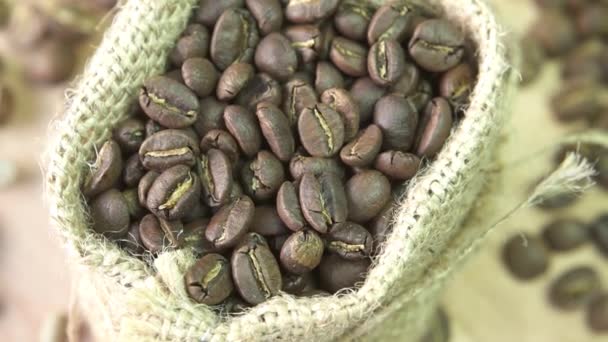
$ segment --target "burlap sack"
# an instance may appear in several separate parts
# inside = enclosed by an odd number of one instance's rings
[[[127,116],[144,78],[164,72],[168,53],[185,25],[197,0],[130,0],[125,3],[68,99],[67,108],[62,118],[54,123],[46,175],[48,200],[53,220],[67,247],[77,281],[76,294],[84,314],[90,319],[94,333],[102,340],[157,341],[191,340],[208,341],[268,340],[323,341],[338,339],[384,339],[399,337],[403,340],[413,340],[420,334],[434,307],[445,278],[472,249],[472,244],[485,230],[471,226],[461,230],[463,220],[479,200],[480,191],[487,181],[489,168],[506,114],[503,106],[511,81],[502,34],[490,10],[482,0],[436,0],[430,2],[442,8],[446,16],[463,28],[476,46],[480,74],[468,110],[435,162],[411,182],[401,202],[394,221],[394,228],[382,252],[375,260],[367,278],[359,289],[331,297],[297,298],[283,293],[239,316],[225,317],[206,306],[196,304],[187,298],[183,281],[184,270],[194,261],[189,251],[165,252],[151,265],[131,257],[114,244],[92,233],[86,205],[80,189],[98,147],[111,136],[112,127]],[[382,0],[371,0],[378,6]]]

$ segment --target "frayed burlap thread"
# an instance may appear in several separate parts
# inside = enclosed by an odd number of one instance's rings
[[[224,341],[261,340],[318,341],[407,337],[413,339],[420,334],[434,307],[445,277],[459,265],[450,256],[466,254],[481,231],[461,229],[463,220],[474,206],[482,187],[487,186],[488,172],[484,171],[492,161],[506,112],[503,107],[512,82],[500,29],[486,4],[480,0],[440,0],[432,1],[454,22],[464,29],[477,48],[479,75],[467,112],[434,162],[410,183],[395,215],[394,228],[360,288],[328,297],[297,298],[284,293],[239,315],[225,317],[208,307],[190,301],[183,286],[183,274],[194,258],[191,252],[182,250],[162,253],[151,265],[131,257],[114,244],[92,233],[85,203],[80,188],[98,147],[111,136],[112,127],[127,116],[144,79],[164,71],[166,59],[176,39],[184,28],[197,0],[130,0],[123,5],[69,98],[65,113],[53,126],[53,141],[47,157],[47,191],[52,217],[69,250],[75,271],[78,302],[91,322],[93,332],[104,340],[145,341]],[[383,1],[373,0],[375,6]]]

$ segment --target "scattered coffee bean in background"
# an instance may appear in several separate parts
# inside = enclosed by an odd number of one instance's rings
[[[595,270],[587,266],[579,266],[565,271],[552,281],[549,288],[549,299],[552,305],[560,309],[568,310],[580,308],[601,290],[601,281],[599,276]]]
[[[502,253],[503,260],[509,271],[516,277],[522,280],[529,280],[539,276],[547,270],[549,263],[549,256],[547,250],[539,239],[528,234],[521,234],[514,236],[505,243]]]

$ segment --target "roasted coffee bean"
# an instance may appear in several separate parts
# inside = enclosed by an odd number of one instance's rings
[[[122,194],[125,199],[130,217],[137,219],[142,218],[146,213],[144,207],[140,205],[138,197],[138,193],[136,188],[131,188],[123,191]]]
[[[148,171],[141,179],[138,184],[138,195],[139,201],[141,206],[146,206],[147,200],[147,195],[150,188],[154,182],[156,178],[160,175],[158,172],[152,171]]]
[[[305,173],[301,180],[299,188],[299,195],[300,203],[304,217],[312,227],[320,233],[325,234],[332,225],[346,221],[349,210],[344,187],[338,175],[334,173],[328,172],[317,176],[311,173]]]
[[[417,156],[411,153],[403,152],[401,151],[390,150],[382,152],[378,155],[374,163],[374,168],[381,172],[392,180],[401,181],[408,180],[414,177],[420,168],[421,166],[421,159]]]
[[[263,102],[257,105],[256,115],[258,119],[262,133],[269,147],[279,160],[286,162],[290,160],[295,151],[295,142],[288,117],[276,106],[270,103]]]
[[[300,140],[302,144],[309,154],[316,157],[330,157],[336,154],[343,145],[345,132],[344,127],[344,123],[340,114],[328,106],[323,104],[318,104],[313,107],[307,108],[302,111],[298,119],[298,129]]]
[[[262,134],[258,123],[254,115],[245,108],[237,105],[231,105],[226,107],[224,114],[224,121],[228,130],[238,143],[245,155],[249,157],[252,157],[260,150],[262,142]]]
[[[117,189],[111,189],[102,193],[91,202],[90,207],[91,216],[94,230],[98,233],[106,235],[107,237],[115,239],[123,237],[128,232],[130,221],[128,206],[124,197]]]
[[[551,222],[543,228],[542,236],[546,245],[551,249],[557,251],[566,251],[574,249],[580,246],[588,240],[588,232],[585,225],[580,221],[572,219],[562,219]]]
[[[209,30],[204,26],[197,24],[190,24],[179,39],[170,55],[171,60],[175,66],[181,66],[187,59],[194,58],[202,58],[207,57],[209,49],[210,39]]]
[[[353,287],[358,283],[363,281],[370,265],[370,259],[350,260],[346,260],[335,254],[329,254],[323,258],[319,266],[320,284],[322,288],[332,293],[334,293],[340,290]]]
[[[277,194],[276,203],[276,209],[279,216],[284,224],[293,231],[299,231],[305,228],[306,222],[303,216],[296,187],[293,183],[287,181],[282,184]]]
[[[382,40],[391,39],[400,42],[404,42],[408,34],[412,31],[415,21],[416,14],[409,4],[404,2],[393,2],[381,6],[374,14],[368,26],[367,37],[368,43],[371,45],[378,41]]]
[[[316,288],[316,281],[311,271],[307,273],[299,274],[283,273],[282,280],[283,285],[282,290],[287,293],[295,295],[301,295],[304,291],[311,290]]]
[[[439,308],[436,312],[426,333],[420,341],[421,342],[450,342],[450,328],[449,321],[448,317],[443,309]]]
[[[283,88],[284,93],[283,110],[291,125],[295,126],[298,120],[300,113],[306,108],[314,107],[318,103],[317,95],[311,84],[303,80],[297,78],[293,78],[285,84]]]
[[[409,44],[409,51],[411,56],[416,62],[420,66],[426,70],[433,72],[443,72],[455,66],[461,61],[464,54],[464,42],[465,38],[463,33],[449,21],[442,19],[431,19],[423,22],[418,25]]]
[[[398,94],[403,97],[409,97],[415,93],[420,83],[421,78],[421,74],[420,70],[414,63],[406,62],[404,64],[404,68],[403,72],[401,76],[390,88],[390,92]]]
[[[322,93],[321,97],[321,101],[341,115],[344,123],[344,141],[351,141],[355,136],[359,130],[360,120],[360,114],[358,104],[347,90],[339,88],[331,88]]]
[[[190,166],[194,165],[196,157],[200,152],[197,141],[193,140],[188,134],[180,130],[168,129],[160,131],[149,137],[142,143],[139,151],[139,155],[143,165],[148,169],[158,171],[162,171],[175,165],[182,164]]]
[[[382,130],[383,136],[383,148],[399,150],[406,152],[410,150],[414,143],[418,121],[418,114],[411,101],[396,95],[391,94],[380,98],[376,104],[374,110],[374,123]]]
[[[334,65],[344,73],[353,77],[361,77],[367,75],[368,71],[367,66],[368,49],[364,46],[354,41],[341,37],[337,37],[332,40],[329,56]]]
[[[505,265],[514,276],[522,280],[529,280],[539,276],[547,270],[549,261],[547,251],[540,240],[527,234],[520,234],[513,237],[505,243],[502,254]]]
[[[320,21],[332,15],[336,10],[341,0],[310,1],[294,0],[290,0],[287,4],[285,10],[285,17],[291,22],[300,24],[305,23],[312,23]]]
[[[176,165],[163,172],[155,179],[148,192],[146,206],[150,211],[160,218],[166,220],[176,220],[182,218],[195,206],[195,202],[200,199],[201,189],[201,185],[198,176],[192,172],[188,166],[182,165]]]
[[[439,82],[439,95],[444,98],[447,99],[455,110],[462,110],[467,103],[474,86],[474,74],[472,69],[467,63],[462,63],[447,71],[441,78]]]
[[[355,0],[346,0],[341,3],[334,18],[334,24],[337,30],[345,37],[354,40],[365,41],[367,34],[367,29],[374,12],[373,8],[366,3]]]
[[[568,270],[561,274],[556,278],[552,282],[549,289],[549,299],[551,303],[558,308],[566,310],[570,310],[578,308],[586,303],[596,294],[601,290],[601,281],[599,276],[595,270],[587,266],[579,266]]]
[[[146,122],[145,127],[145,138],[147,138],[160,131],[164,129],[165,128],[153,120],[149,118]]]
[[[368,228],[373,238],[374,249],[374,253],[379,253],[381,246],[386,240],[391,232],[393,216],[394,216],[396,208],[395,202],[391,200],[384,207],[377,216],[368,223],[366,227]]]
[[[192,299],[199,303],[210,305],[214,305],[219,304],[227,298],[231,294],[234,289],[229,261],[219,254],[208,254],[199,259],[195,264],[190,267],[185,275],[185,281],[188,293]]]
[[[339,70],[332,64],[328,62],[322,61],[317,63],[315,73],[315,89],[318,94],[321,94],[325,91],[332,88],[345,88],[345,81],[343,76]]]
[[[282,92],[280,84],[268,74],[261,73],[254,76],[254,77],[238,95],[236,100],[237,104],[248,108],[253,111],[260,102],[268,102],[278,106],[282,103]]]
[[[253,232],[260,234],[264,236],[273,236],[287,234],[288,232],[287,228],[279,216],[276,206],[263,205],[255,207],[254,215],[250,230]]]
[[[155,254],[161,252],[165,246],[166,242],[164,233],[160,226],[159,220],[153,214],[149,214],[144,216],[140,222],[139,229],[139,233],[143,246],[151,253]]]
[[[247,243],[242,245],[233,252],[231,260],[232,273],[236,287],[239,293],[244,300],[251,304],[258,304],[277,294],[282,289],[282,284],[281,273],[277,261],[268,247],[264,244],[256,240],[251,240]]]
[[[587,320],[587,324],[592,331],[599,333],[605,333],[608,329],[608,294],[604,293],[603,294],[595,296],[591,301],[587,307],[586,316]]]
[[[210,45],[210,55],[213,62],[220,70],[224,70],[233,63],[238,62],[243,62],[248,63],[252,61],[255,48],[259,41],[259,35],[255,21],[248,10],[237,8],[230,8],[223,12],[215,24]]]
[[[122,154],[119,146],[114,140],[109,140],[105,143],[104,143],[99,151],[95,162],[92,166],[90,172],[87,177],[83,189],[83,193],[88,197],[93,197],[113,187],[119,181],[123,166]]]
[[[421,117],[418,127],[416,142],[416,154],[421,157],[425,157],[430,158],[436,155],[443,146],[450,134],[453,122],[453,115],[451,107],[447,100],[441,97],[437,97],[430,102]]]
[[[248,83],[254,78],[255,70],[251,64],[245,63],[234,63],[225,69],[218,81],[216,94],[218,99],[222,101],[226,101],[231,100],[237,96],[241,90],[245,88]],[[204,112],[204,107],[202,107]]]
[[[262,35],[267,35],[272,32],[276,32],[280,30],[283,24],[283,11],[279,0],[246,0],[247,7],[257,22],[257,25]]]
[[[245,192],[257,201],[263,201],[270,200],[274,196],[285,179],[285,174],[282,163],[270,152],[263,150],[257,154],[255,158],[244,166],[241,170],[241,176],[242,182]]]
[[[304,274],[309,272],[316,268],[319,264],[323,255],[324,246],[322,240],[316,232],[312,230],[302,230],[292,234],[285,242],[282,247],[280,254],[280,262],[284,269],[293,274]]]
[[[196,12],[195,17],[196,21],[209,27],[213,27],[213,26],[224,11],[230,8],[241,8],[245,6],[245,0],[200,0]]]
[[[56,39],[47,39],[25,55],[24,62],[26,66],[23,70],[28,80],[36,83],[45,84],[54,84],[66,81],[72,74],[77,64],[77,57],[75,53],[75,49],[66,48],[64,43]]]
[[[220,150],[212,148],[207,153],[200,156],[200,160],[197,165],[197,171],[199,175],[202,187],[202,201],[207,205],[211,207],[217,207],[222,205],[228,203],[233,180],[232,171],[232,166],[229,159],[225,153]]]
[[[372,80],[381,86],[388,86],[396,83],[404,72],[405,70],[406,63],[404,50],[398,42],[394,40],[380,40],[371,46],[367,59],[367,66],[370,77]]]
[[[556,118],[561,121],[567,122],[579,119],[589,119],[606,109],[606,104],[602,102],[601,98],[607,95],[608,91],[596,82],[584,80],[568,83],[559,90],[551,99],[551,107]]]
[[[543,48],[545,52],[548,56],[557,56],[561,55],[570,49],[576,42],[576,30],[571,20],[559,9],[546,9],[540,13],[531,27],[530,34]],[[553,29],[547,30],[548,27]]]
[[[125,249],[129,252],[134,255],[140,255],[143,251],[143,245],[140,236],[139,229],[140,221],[131,222],[128,232],[124,238],[120,242],[120,246]]]
[[[303,25],[291,26],[286,28],[284,34],[289,38],[304,64],[315,62],[318,59],[326,59],[330,50],[331,43],[334,37],[333,25],[326,24],[321,26],[313,25]]]
[[[360,115],[360,123],[367,123],[372,119],[376,102],[386,93],[385,89],[375,84],[369,77],[357,79],[350,88],[351,95],[359,105]]]
[[[551,210],[564,208],[569,206],[573,204],[578,198],[577,194],[567,193],[559,193],[561,194],[547,195],[542,197],[541,202],[536,204],[537,207],[544,210]]]
[[[608,256],[608,215],[604,214],[596,219],[593,223],[590,224],[589,233],[592,239],[598,250],[606,256]]]
[[[378,126],[372,124],[360,131],[358,135],[349,143],[342,148],[340,155],[342,162],[350,166],[357,167],[366,167],[373,163],[381,148],[382,144],[382,132]]]
[[[167,77],[161,76],[156,76],[146,80],[142,88],[139,98],[139,102],[141,107],[150,118],[158,122],[163,126],[170,128],[183,128],[193,124],[196,120],[199,110],[199,102],[194,93],[184,85]]]
[[[144,123],[140,120],[131,118],[122,122],[114,129],[113,133],[113,137],[116,142],[120,145],[122,151],[128,153],[137,152],[145,138],[145,130]]]
[[[289,167],[291,176],[296,180],[300,180],[304,173],[311,173],[315,175],[320,175],[326,172],[331,172],[337,174],[341,179],[344,175],[344,168],[334,159],[327,158],[307,157],[298,154],[291,159]]]
[[[213,129],[206,133],[201,140],[200,146],[201,152],[205,153],[212,149],[217,149],[222,151],[228,158],[232,166],[235,167],[239,159],[239,145],[231,134],[226,131],[219,129]]]
[[[370,256],[373,248],[373,239],[370,233],[363,227],[357,224],[350,222],[342,222],[332,226],[327,235],[327,249],[331,252],[335,253],[346,259],[353,260],[366,258]]]
[[[253,219],[254,211],[254,205],[252,200],[246,196],[241,196],[232,202],[222,207],[211,219],[205,234],[206,238],[213,243],[216,248],[226,248],[236,245],[248,230]]]
[[[348,180],[345,186],[345,192],[348,205],[348,219],[357,223],[363,223],[368,221],[377,215],[384,206],[391,198],[391,187],[387,178],[379,172],[374,170],[366,170],[356,174]]]
[[[297,69],[298,65],[298,58],[295,50],[288,39],[280,33],[274,32],[263,38],[258,45],[255,52],[255,65],[259,70],[268,74],[272,77],[280,81],[285,81],[293,75]]]
[[[225,129],[224,120],[223,116],[226,104],[218,101],[213,96],[202,98],[200,104],[200,112],[193,126],[199,136],[204,137],[210,130],[217,129]]]
[[[417,87],[411,95],[407,96],[408,100],[412,103],[418,112],[423,111],[434,96],[434,93],[431,85],[429,81],[424,79],[420,82],[419,82]]]
[[[181,71],[185,86],[187,86],[200,97],[205,97],[213,93],[215,89],[220,75],[213,65],[208,59],[197,57],[188,59],[183,63]]]

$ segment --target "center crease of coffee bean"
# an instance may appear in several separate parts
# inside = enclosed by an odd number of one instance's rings
[[[263,291],[266,298],[270,297],[272,293],[268,287],[264,278],[263,272],[261,271],[260,264],[255,255],[255,251],[256,247],[253,248],[246,252],[246,253],[254,271],[255,275],[254,277],[256,282],[260,285],[260,287]]]
[[[326,120],[318,109],[319,108],[315,106],[313,110],[313,112],[327,139],[328,149],[333,152],[334,146],[333,135],[329,126]]]
[[[222,262],[217,262],[213,267],[203,278],[201,282],[202,286],[202,288],[206,291],[210,282],[211,282],[217,277],[221,270],[223,266]]]
[[[360,15],[367,20],[370,20],[371,18],[371,12],[367,10],[360,6],[357,6],[357,4],[347,3],[349,4],[345,4],[345,7],[348,7],[351,11]]]
[[[334,249],[336,250],[340,250],[348,252],[358,252],[363,253],[365,249],[365,246],[361,244],[348,244],[341,241],[333,241],[329,243],[329,247]]]
[[[194,180],[191,174],[192,173],[188,173],[188,178],[179,184],[176,188],[170,195],[167,201],[159,206],[158,209],[161,210],[170,209],[174,207],[177,203],[183,196],[192,186],[194,182]]]
[[[342,46],[339,44],[337,43],[334,45],[336,49],[341,54],[345,56],[361,58],[364,58],[364,56],[351,50],[346,49]]]
[[[147,89],[145,89],[148,98],[154,103],[170,111],[190,118],[193,117],[197,115],[196,111],[184,111],[179,108],[168,103],[167,103],[166,99],[159,97],[154,94],[147,91]]]
[[[213,195],[215,194],[214,189],[215,191],[214,183],[211,176],[209,168],[209,160],[206,156],[202,155],[201,158],[202,179],[203,183],[207,187],[209,191],[209,195],[211,196],[213,200],[219,200]]]
[[[463,48],[460,46],[455,46],[455,47],[447,45],[440,45],[431,43],[425,40],[419,40],[415,42],[420,44],[422,45],[426,48],[437,51],[446,52],[448,56],[455,54],[460,50]]]
[[[379,65],[379,69],[380,77],[383,79],[387,79],[388,58],[386,52],[386,42],[387,41],[383,40],[379,43],[379,48],[378,53],[376,57],[377,60]]]
[[[318,36],[314,36],[313,38],[303,41],[294,42],[290,45],[295,48],[314,48],[315,44],[315,40],[317,37]]]
[[[145,156],[154,157],[164,157],[177,156],[184,155],[192,151],[189,147],[182,147],[180,148],[172,149],[156,151],[152,151],[145,153]]]
[[[248,38],[249,28],[249,24],[243,14],[240,14],[239,17],[241,23],[243,38],[244,38],[242,42],[241,50],[235,62],[240,62],[243,60],[244,56],[249,44]]]

